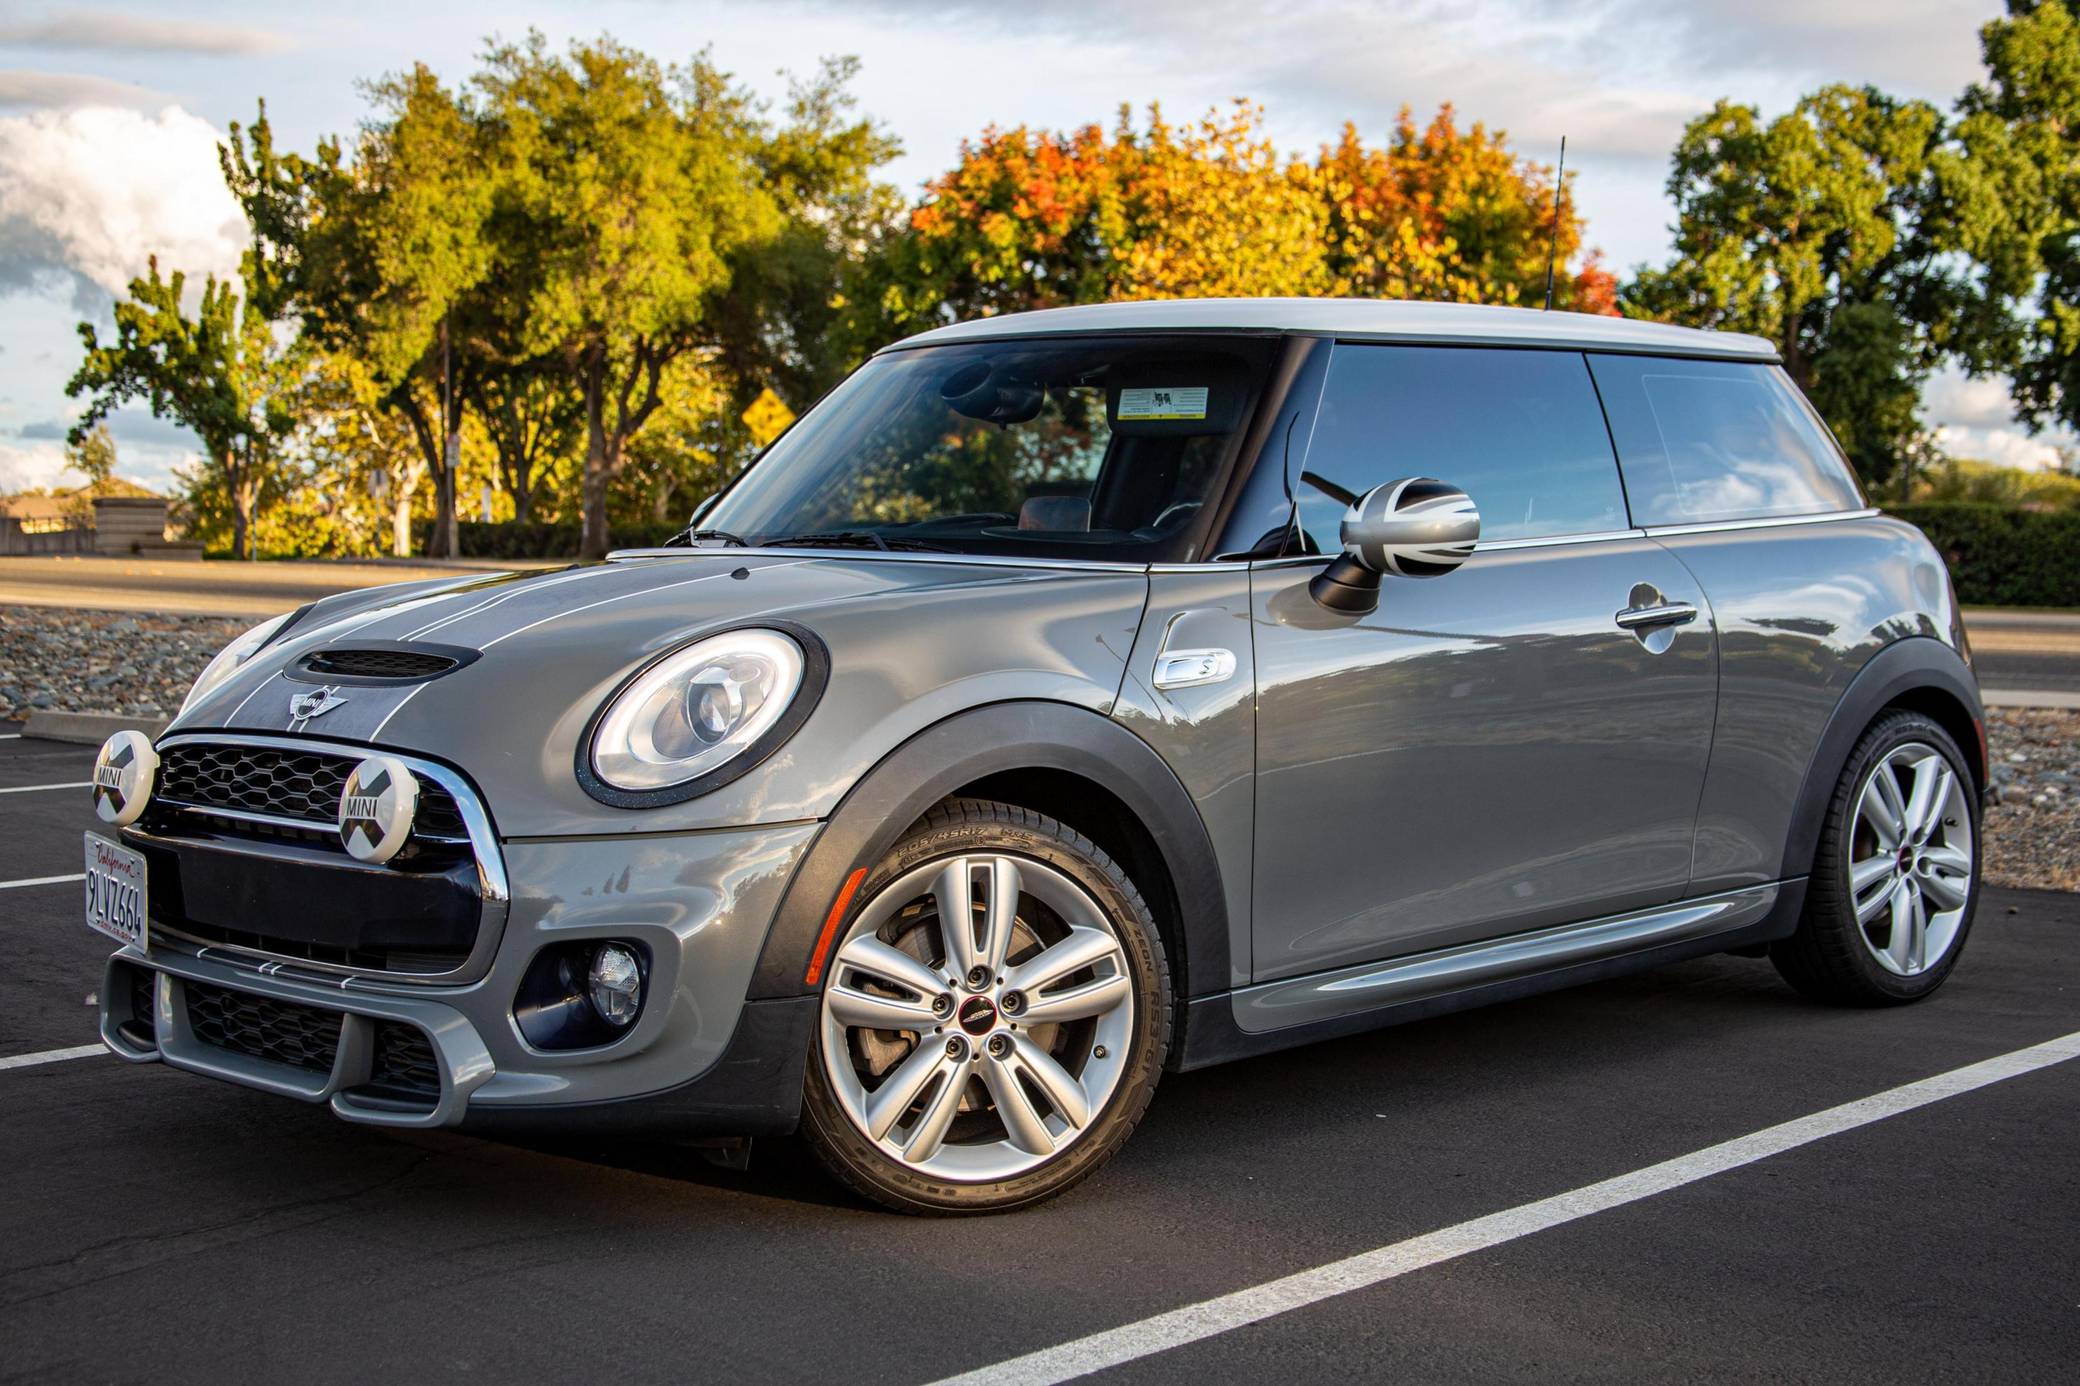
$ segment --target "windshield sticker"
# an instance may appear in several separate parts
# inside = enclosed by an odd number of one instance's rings
[[[1207,417],[1208,387],[1127,388],[1121,391],[1117,417],[1122,420],[1203,420]]]

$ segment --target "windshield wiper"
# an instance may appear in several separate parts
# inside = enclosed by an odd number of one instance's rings
[[[751,546],[747,540],[731,532],[717,529],[686,529],[667,540],[665,546],[694,546],[701,541],[717,541],[727,546],[747,548]]]
[[[840,547],[869,548],[881,551],[906,551],[948,553],[957,552],[950,547],[919,539],[903,537],[887,537],[872,530],[852,529],[808,533],[771,538],[762,541],[761,547]]]

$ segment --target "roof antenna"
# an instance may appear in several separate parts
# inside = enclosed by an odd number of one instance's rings
[[[1545,290],[1544,311],[1551,311],[1553,302],[1554,276],[1561,203],[1561,195],[1564,184],[1566,138],[1563,134],[1560,145],[1558,170],[1556,176],[1552,225],[1549,238],[1549,256]]]

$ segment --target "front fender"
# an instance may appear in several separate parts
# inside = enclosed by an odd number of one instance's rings
[[[1204,823],[1178,777],[1154,750],[1116,722],[1089,710],[1061,703],[1018,700],[977,708],[936,723],[897,747],[856,783],[840,802],[793,878],[770,928],[750,993],[752,999],[801,995],[814,989],[803,980],[811,952],[844,881],[854,868],[873,864],[931,806],[978,778],[1009,771],[1043,769],[1073,773],[1108,789],[1145,825],[1168,867],[1182,923],[1181,943],[1183,996],[1204,994],[1229,985],[1228,923],[1218,861]]]

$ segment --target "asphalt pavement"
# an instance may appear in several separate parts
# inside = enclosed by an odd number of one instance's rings
[[[90,1044],[104,945],[80,923],[76,882],[0,890],[0,1377],[12,1380],[257,1380],[920,1381],[987,1368],[1149,1319],[1426,1234],[1495,1224],[1495,1216],[2080,1031],[2080,895],[1988,890],[1960,970],[1937,998],[1907,1009],[1844,1012],[1802,1002],[1760,961],[1722,957],[1165,1080],[1148,1117],[1117,1160],[1066,1198],[1023,1214],[956,1222],[900,1218],[855,1203],[788,1143],[760,1144],[746,1173],[661,1142],[511,1144],[346,1126],[318,1108],[103,1054],[10,1067],[7,1062]],[[2043,1065],[1922,1105],[1863,1103],[1860,1123],[1553,1226],[1469,1244],[1480,1249],[1160,1351],[1138,1352],[1092,1379],[1145,1381],[1446,1380],[2070,1380],[2080,1336],[2080,1059]],[[92,748],[0,740],[0,805],[0,882],[79,872],[86,791],[27,787],[84,780]],[[1043,1379],[1028,1362],[994,1379]]]

